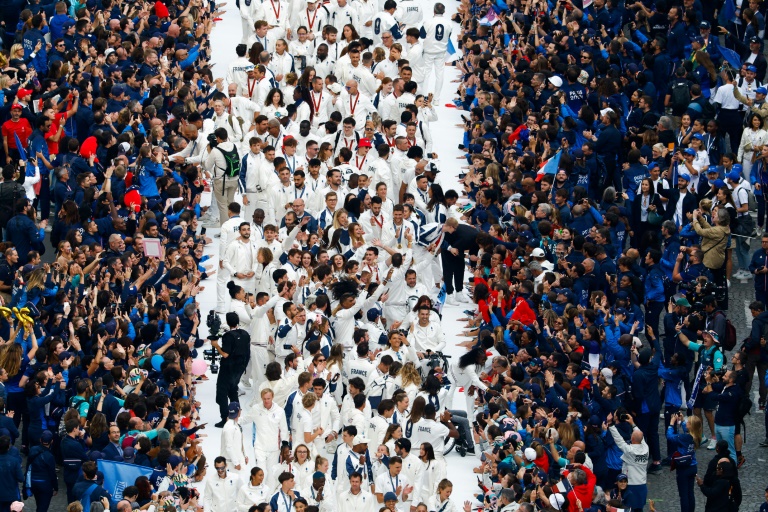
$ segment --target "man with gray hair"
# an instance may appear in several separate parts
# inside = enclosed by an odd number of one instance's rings
[[[520,510],[520,506],[515,500],[515,491],[510,488],[503,488],[500,493],[499,498],[501,503],[498,512],[512,512]]]
[[[430,19],[426,20],[421,29],[420,34],[423,40],[424,50],[424,85],[427,90],[419,92],[425,93],[429,91],[433,92],[435,98],[439,100],[442,88],[447,46],[450,39],[453,24],[451,20],[445,17],[445,5],[439,2],[434,5],[434,16]],[[430,90],[427,86],[427,81],[434,67],[435,79],[434,87]]]

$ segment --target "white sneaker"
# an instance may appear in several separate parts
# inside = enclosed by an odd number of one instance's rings
[[[454,294],[448,294],[446,298],[445,304],[447,305],[454,306],[458,306],[459,304]]]
[[[462,290],[462,292],[460,292],[456,293],[457,299],[459,302],[466,303],[471,303],[472,301],[471,297],[467,294],[466,290]]]
[[[715,438],[711,438],[707,446],[707,450],[714,450],[716,446],[716,442],[717,442]]]

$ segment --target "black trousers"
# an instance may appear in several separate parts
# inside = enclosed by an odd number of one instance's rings
[[[242,364],[242,361],[228,361],[225,359],[222,361],[216,384],[216,402],[219,406],[221,419],[225,421],[228,417],[228,409],[229,403],[238,401],[238,384],[247,364]]]
[[[455,256],[444,248],[441,253],[443,276],[447,294],[453,294],[454,291],[459,292],[463,291],[463,285],[465,266],[464,253],[460,251],[458,256]]]
[[[717,118],[719,125],[720,136],[729,135],[731,152],[735,152],[739,149],[740,142],[744,127],[744,112],[737,110],[733,110],[721,109]]]

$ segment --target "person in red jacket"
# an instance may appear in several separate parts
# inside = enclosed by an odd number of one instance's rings
[[[568,512],[579,512],[583,509],[589,508],[593,498],[594,490],[596,483],[596,477],[589,468],[579,463],[574,463],[572,470],[566,470],[563,474],[569,481],[571,489],[567,491]]]
[[[25,118],[21,117],[23,109],[22,105],[14,103],[11,107],[11,119],[2,124],[2,134],[4,150],[6,157],[6,164],[8,164],[13,160],[19,160],[20,154],[15,135],[17,136],[23,147],[26,147],[27,141],[33,130],[29,121]]]

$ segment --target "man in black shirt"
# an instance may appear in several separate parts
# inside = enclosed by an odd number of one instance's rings
[[[444,236],[441,245],[441,252],[444,280],[448,297],[446,303],[457,306],[457,301],[470,302],[471,298],[463,290],[465,262],[464,257],[465,252],[469,251],[470,255],[477,255],[479,247],[476,241],[479,231],[475,228],[466,224],[461,224],[455,219],[451,218],[446,221],[443,227]]]
[[[16,248],[8,248],[5,252],[5,258],[0,265],[0,292],[6,304],[10,303],[15,274],[19,267],[18,262],[18,254]]]
[[[212,341],[212,345],[219,353],[222,358],[221,366],[216,385],[216,401],[220,408],[221,422],[214,424],[218,429],[223,427],[228,417],[228,403],[238,401],[238,383],[247,366],[250,355],[250,335],[244,330],[239,328],[239,318],[236,312],[228,312],[225,317],[230,330],[221,337],[221,344],[218,340]]]

